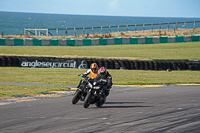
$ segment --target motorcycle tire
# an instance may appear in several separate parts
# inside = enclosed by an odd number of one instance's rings
[[[84,101],[83,107],[86,108],[88,108],[90,105],[90,101],[92,94],[93,93],[89,92],[88,93]]]
[[[105,100],[102,96],[98,102],[97,101],[95,105],[98,107],[102,107],[105,102]]]
[[[76,104],[79,100],[81,97],[81,91],[79,90],[78,89],[75,93],[73,98],[72,99],[72,104]]]

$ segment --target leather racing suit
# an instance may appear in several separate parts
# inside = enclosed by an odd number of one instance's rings
[[[106,85],[104,87],[106,96],[110,95],[109,94],[109,92],[112,87],[112,77],[109,73],[108,71],[106,75],[102,75],[100,72],[94,80],[94,82],[96,82],[102,79],[105,80],[106,80]]]

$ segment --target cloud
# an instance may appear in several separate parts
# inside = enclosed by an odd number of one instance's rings
[[[108,7],[112,9],[116,9],[115,10],[119,8],[119,1],[118,0],[114,0],[108,3]]]

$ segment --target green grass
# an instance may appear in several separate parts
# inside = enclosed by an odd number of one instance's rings
[[[82,78],[77,76],[77,75],[86,71],[86,69],[75,69],[53,68],[29,68],[7,67],[0,67],[0,75],[1,73],[0,80],[2,82],[7,82],[30,83],[39,83],[62,84],[67,84],[78,85],[78,84],[80,80]],[[112,76],[113,78],[113,84],[116,85],[136,85],[141,84],[139,85],[148,84],[178,84],[176,83],[183,84],[191,84],[200,83],[200,71],[174,71],[170,72],[162,71],[155,71],[133,70],[108,70]],[[7,85],[0,85],[0,96],[14,95],[18,95],[43,92],[55,90],[64,90],[69,89],[61,86],[27,86]]]
[[[1,75],[0,77],[0,81],[3,82],[13,82],[34,83],[40,83],[61,84],[70,84],[77,85],[79,82],[81,78],[77,76],[77,75],[86,71],[88,69],[75,69],[53,68],[28,68],[6,67],[1,67],[0,70]],[[116,85],[120,85],[118,84],[125,85],[146,84],[167,84],[186,83],[200,83],[200,71],[174,71],[170,72],[162,71],[156,71],[134,70],[108,70],[111,74],[113,78],[113,83]]]
[[[200,83],[200,71],[174,71],[170,72],[162,71],[153,71],[135,70],[122,70],[124,71],[116,70],[111,70],[110,72],[112,75],[114,84],[118,84],[133,85],[137,85],[158,84],[185,84]]]
[[[154,44],[149,44],[127,45],[116,45],[94,46],[43,46],[0,46],[0,54],[6,54],[25,55],[30,55],[51,56],[79,56],[100,57],[116,57],[130,58],[151,59],[200,59],[200,42],[187,42],[185,43],[176,43]]]
[[[0,85],[0,96],[4,96],[19,95],[30,94],[34,93],[38,93],[52,91],[56,90],[54,91],[63,90],[67,90],[68,88],[60,86],[33,86],[35,85],[31,86],[26,86],[10,85]]]

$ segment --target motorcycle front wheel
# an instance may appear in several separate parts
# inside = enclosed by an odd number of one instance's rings
[[[97,101],[95,105],[98,107],[102,107],[105,102],[105,98],[101,97],[99,101]]]
[[[78,89],[75,93],[73,98],[72,99],[72,104],[76,104],[79,100],[81,96],[81,91],[79,90]]]
[[[91,92],[87,92],[89,93],[87,94],[85,99],[84,102],[83,106],[84,108],[88,108],[90,105],[90,101],[92,94]]]

